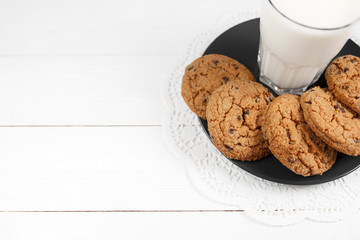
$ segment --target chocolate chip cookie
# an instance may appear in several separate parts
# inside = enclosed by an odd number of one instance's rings
[[[315,133],[320,138],[329,145],[339,151],[346,154],[355,156],[360,154],[360,119],[358,114],[351,109],[345,106],[342,102],[337,99],[331,91],[319,87],[315,87],[305,92],[301,97],[301,105],[303,109],[306,122]]]
[[[360,114],[360,58],[356,56],[350,55],[345,55],[347,56],[342,56],[336,59],[330,64],[325,73],[325,77],[329,88],[339,100],[352,109],[356,112]]]
[[[299,175],[305,176],[320,175],[331,168],[336,160],[337,152],[320,139],[315,134],[306,123],[303,114],[300,104],[300,97],[292,94],[283,94],[270,103],[263,116],[261,124],[264,137],[268,142],[270,150],[279,161],[290,170]]]
[[[212,92],[222,85],[229,81],[237,78],[247,80],[255,81],[254,75],[243,65],[234,59],[223,55],[215,54],[209,54],[201,57],[195,60],[189,65],[186,67],[182,82],[181,93],[184,100],[190,109],[201,118],[206,119],[206,107]]]
[[[207,117],[209,134],[215,146],[227,157],[231,159],[246,161],[255,161],[269,155],[269,150],[266,142],[263,138],[259,123],[259,119],[263,110],[273,98],[272,94],[264,87],[260,84],[252,81],[243,81],[238,79],[229,82],[213,92],[207,107]]]

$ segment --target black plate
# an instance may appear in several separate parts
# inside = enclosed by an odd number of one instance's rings
[[[303,177],[294,173],[281,164],[273,155],[263,159],[253,162],[245,162],[228,159],[239,167],[252,174],[261,178],[280,183],[299,185],[306,185],[323,183],[337,179],[350,173],[360,166],[360,157],[352,157],[339,153],[336,162],[331,169],[320,176]],[[259,70],[257,63],[257,57],[259,41],[259,19],[254,19],[235,26],[225,32],[214,40],[204,53],[204,55],[216,53],[225,55],[234,58],[249,68],[258,80]],[[360,56],[360,47],[349,39],[346,44],[337,56],[349,54]],[[323,74],[320,79],[315,85],[325,87],[327,85]],[[204,129],[209,136],[207,128],[207,122],[199,118]],[[269,90],[276,96],[276,95],[270,88]]]

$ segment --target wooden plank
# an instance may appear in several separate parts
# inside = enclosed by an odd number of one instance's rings
[[[0,127],[0,134],[0,211],[9,210],[186,210],[231,209],[231,206],[224,206],[210,201],[199,195],[187,179],[183,163],[171,155],[163,145],[161,127],[29,127]]]
[[[146,55],[138,56],[130,56],[71,56],[25,57],[0,57],[0,116],[1,114],[0,125],[161,125],[163,120],[163,113],[164,107],[161,96],[161,87],[164,76],[169,70],[168,66],[177,56],[150,56]]]
[[[43,0],[38,0],[29,2],[18,0],[0,2],[0,55],[34,55],[99,54],[177,54],[179,45],[183,40],[185,36],[193,34],[202,29],[207,28],[225,14],[236,9],[244,11],[244,4],[237,0],[227,0],[222,2],[202,0],[194,2],[190,0],[178,1],[166,1],[162,0],[146,1],[141,0],[131,1],[99,0],[86,1],[78,0],[66,0],[55,2]]]
[[[330,239],[331,240],[339,239],[358,240],[360,232],[358,225],[360,218],[359,212],[343,221],[332,223],[324,223],[308,221],[304,221],[296,225],[284,227],[273,227],[257,223],[247,218],[246,214],[237,212],[207,212],[139,213],[100,213],[0,213],[0,223],[2,227],[0,234],[1,239],[13,240],[18,239],[29,239],[58,240],[67,239],[78,240],[85,239],[89,240],[102,239],[112,240],[119,239],[187,239],[248,239],[252,240],[275,239],[283,239],[302,240],[306,238]]]

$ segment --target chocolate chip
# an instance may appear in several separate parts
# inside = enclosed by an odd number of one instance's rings
[[[343,87],[345,88],[343,89],[348,90],[349,86],[347,85]]]
[[[235,64],[233,64],[234,68],[237,70],[240,68]]]
[[[236,131],[232,128],[230,128],[229,131],[230,134],[232,134]]]
[[[297,158],[294,156],[290,156],[289,158],[288,156],[288,161],[291,163],[293,163],[297,161]]]
[[[214,60],[213,62],[215,65],[216,67],[218,65],[219,61],[218,60]]]
[[[325,144],[324,149],[325,152],[330,153],[328,152],[329,146],[327,144]],[[328,153],[328,155],[329,155],[329,154]]]
[[[312,102],[310,101],[305,101],[306,104],[312,104]]]
[[[359,96],[355,96],[355,99],[359,99],[360,97]]]
[[[286,134],[288,139],[290,139],[290,131],[287,127],[286,129]]]
[[[245,122],[245,116],[248,115],[249,115],[250,111],[249,109],[248,109],[244,111],[242,117]]]
[[[272,95],[271,94],[267,92],[267,93],[264,94],[269,98],[272,98]]]
[[[243,120],[242,119],[240,115],[238,116],[237,117],[238,122],[239,121]]]
[[[234,149],[229,146],[225,144],[226,145],[224,145],[226,149],[231,151],[232,150]]]
[[[347,57],[348,56],[344,56],[343,59],[346,59]]]
[[[237,145],[242,146],[242,144],[241,143],[237,143]]]
[[[356,138],[354,138],[355,143],[359,144],[360,142],[360,140]]]
[[[345,69],[344,67],[344,72],[346,72],[350,69],[346,67]]]
[[[230,81],[229,80],[229,77],[225,76],[224,78],[223,76],[223,80],[226,82]]]
[[[336,103],[338,104],[335,104],[334,108],[337,110],[339,110],[343,113],[345,113],[346,112],[344,108],[344,106],[343,108],[340,104]]]
[[[204,99],[204,103],[207,103],[208,100],[206,99]]]
[[[337,74],[340,75],[341,73],[341,71],[338,71]]]
[[[194,68],[195,67],[191,65],[186,69],[189,70],[190,70]]]
[[[237,90],[240,88],[236,87],[234,88]]]
[[[355,63],[357,61],[354,59],[349,60],[352,62],[350,63]]]
[[[267,93],[266,95],[268,98],[269,99],[265,98],[265,100],[268,106],[269,102],[272,102],[273,98],[273,96],[271,94]]]

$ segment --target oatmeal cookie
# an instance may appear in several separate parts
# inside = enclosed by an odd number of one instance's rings
[[[330,64],[325,73],[325,77],[329,88],[339,100],[352,109],[356,112],[360,114],[360,58],[352,55],[345,55],[347,56],[342,56],[336,59]]]
[[[231,159],[246,161],[255,161],[269,155],[269,150],[266,142],[263,138],[259,123],[259,119],[263,110],[273,98],[272,94],[264,87],[260,84],[252,81],[233,80],[217,89],[212,95],[207,107],[207,117],[209,134],[215,146],[227,157]]]
[[[360,154],[360,119],[358,114],[351,109],[345,106],[342,102],[337,99],[331,91],[319,87],[315,87],[305,92],[301,97],[301,105],[303,109],[306,122],[315,133],[325,142],[332,147],[341,152],[346,154],[355,156]]]
[[[299,175],[305,176],[320,175],[331,168],[336,160],[337,152],[326,144],[319,138],[315,134],[306,123],[304,118],[302,109],[300,105],[300,97],[292,94],[283,94],[270,103],[263,116],[261,122],[264,138],[268,141],[270,150],[279,161],[290,170]]]
[[[255,81],[255,77],[250,70],[236,60],[226,56],[217,54],[211,54],[200,57],[187,66],[182,80],[181,93],[184,100],[188,106],[195,114],[204,119],[206,119],[206,107],[212,92],[222,85],[229,81],[237,78],[247,80]]]

